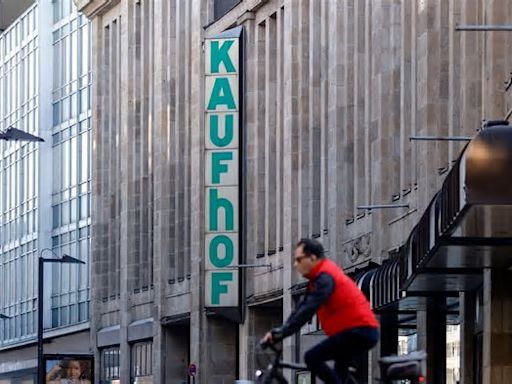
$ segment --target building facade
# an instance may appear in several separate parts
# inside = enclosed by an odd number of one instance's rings
[[[86,266],[55,264],[44,266],[44,352],[48,354],[91,354],[89,343],[90,239],[91,170],[90,141],[90,32],[88,20],[78,12],[71,0],[37,1],[6,28],[0,36],[0,129],[6,129],[12,126],[44,138],[44,143],[0,142],[0,209],[1,215],[0,276],[0,312],[9,318],[0,319],[0,383],[35,383],[37,361],[36,338],[37,327],[38,257],[55,258],[67,254],[86,262]]]
[[[383,337],[361,369],[362,383],[379,377],[376,361],[380,355],[398,352],[399,336],[411,336],[410,347],[428,350],[427,381],[438,383],[452,382],[446,375],[459,375],[462,383],[507,383],[512,358],[509,352],[511,293],[506,286],[511,263],[508,257],[511,192],[504,182],[508,152],[481,151],[509,141],[498,135],[509,132],[506,122],[482,124],[482,120],[506,119],[511,100],[505,88],[511,64],[506,53],[511,43],[509,32],[456,31],[458,25],[506,24],[512,17],[510,1],[366,0],[254,0],[232,1],[196,0],[74,0],[80,10],[90,18],[93,31],[92,67],[95,78],[93,101],[93,163],[91,341],[95,351],[97,382],[188,383],[188,366],[195,363],[197,383],[213,384],[254,378],[258,338],[288,315],[306,287],[292,269],[292,250],[301,236],[321,239],[331,257],[356,279],[379,315]],[[216,177],[230,176],[233,201],[214,188],[210,133],[238,132],[238,142],[218,165]],[[285,357],[298,360],[308,347],[323,337],[315,318],[298,336],[285,340]],[[212,263],[226,260],[230,246],[240,250],[237,260],[230,257],[223,280],[212,295]],[[447,326],[458,324],[461,355],[458,368],[451,359],[455,349],[447,354]],[[211,259],[212,226],[225,232],[223,258]],[[471,193],[483,185],[491,186],[476,199]],[[495,172],[482,172],[478,165],[486,162]],[[298,373],[293,379],[308,382],[308,373]],[[221,309],[219,296],[229,298]],[[458,343],[449,333],[449,345]]]

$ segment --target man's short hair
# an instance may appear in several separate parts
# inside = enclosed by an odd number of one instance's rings
[[[296,247],[302,246],[303,250],[306,255],[314,255],[318,258],[320,259],[324,257],[324,249],[322,244],[318,241],[313,239],[307,238],[303,238],[297,243]]]

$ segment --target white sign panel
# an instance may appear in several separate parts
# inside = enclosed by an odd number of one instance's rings
[[[205,263],[205,302],[207,307],[240,307],[239,286],[239,274],[237,266],[239,262],[239,213],[240,193],[239,152],[240,144],[239,139],[240,69],[240,37],[224,33],[224,38],[205,39],[205,159],[205,247],[204,251]]]

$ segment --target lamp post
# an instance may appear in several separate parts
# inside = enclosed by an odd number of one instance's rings
[[[66,254],[59,258],[50,248],[45,248],[41,250],[38,262],[38,315],[37,338],[38,367],[37,384],[44,384],[44,378],[45,370],[43,364],[43,306],[44,300],[43,296],[44,280],[44,263],[58,263],[81,264],[85,264],[85,262],[77,259]],[[43,258],[43,252],[49,252],[58,258]]]
[[[40,142],[44,142],[44,139],[13,127],[10,127],[5,130],[0,132],[0,140],[13,141],[19,141]]]

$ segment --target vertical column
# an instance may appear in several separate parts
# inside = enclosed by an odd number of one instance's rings
[[[459,32],[461,57],[460,70],[460,114],[461,134],[469,135],[473,135],[482,118],[482,98],[481,91],[482,87],[481,74],[481,60],[484,55],[482,47],[482,40],[485,33],[479,32]],[[484,24],[480,10],[481,2],[481,1],[461,2],[461,24]]]
[[[322,151],[321,130],[322,117],[321,112],[323,107],[318,105],[321,100],[321,81],[322,67],[321,63],[322,57],[322,47],[321,32],[324,21],[321,14],[321,1],[311,1],[309,5],[309,22],[310,26],[309,37],[309,81],[310,96],[308,102],[308,110],[310,133],[310,138],[308,148],[310,154],[309,169],[308,169],[311,193],[307,216],[310,230],[308,236],[322,236],[321,211],[321,194],[322,156],[324,156],[324,151]]]
[[[328,59],[328,76],[329,80],[327,94],[327,152],[328,156],[327,165],[327,174],[328,220],[329,233],[333,235],[329,237],[329,253],[332,255],[340,254],[342,249],[342,236],[340,236],[344,228],[342,209],[343,205],[344,181],[340,170],[343,164],[342,137],[339,127],[342,125],[341,103],[343,94],[342,77],[343,73],[341,63],[343,59],[342,38],[343,9],[342,2],[328,2],[328,36],[339,36],[339,38],[329,40]]]
[[[37,267],[37,257],[41,256],[39,251],[45,248],[52,248],[51,242],[52,220],[52,208],[50,203],[52,199],[52,184],[54,164],[52,167],[53,150],[51,145],[35,144],[37,158],[35,167],[38,171],[36,175],[37,189],[37,214],[38,222],[36,228],[38,228],[37,245],[38,251],[35,255],[34,266]],[[34,69],[36,76],[39,80],[37,85],[38,89],[39,100],[52,100],[52,75],[48,76],[48,68],[53,73],[53,66],[51,61],[54,56],[52,51],[54,48],[52,42],[52,5],[43,3],[38,5],[38,10],[34,11],[38,18],[37,23],[39,24],[37,41],[38,49],[33,55],[39,67]],[[43,267],[43,296],[38,298],[43,305],[42,316],[43,320],[42,329],[51,328],[52,288],[51,281],[53,277],[53,272],[57,270],[46,263]],[[50,102],[40,102],[38,106],[38,124],[39,130],[36,134],[45,139],[46,143],[51,142],[51,126],[46,123],[52,120],[52,106]],[[19,99],[14,99],[12,105],[18,107]],[[34,177],[30,172],[24,177]],[[83,268],[90,268],[89,264]],[[11,169],[14,173],[14,164]],[[12,85],[17,86],[13,80]],[[60,266],[58,270],[64,270]],[[15,32],[11,32],[12,37]]]
[[[417,111],[418,135],[446,135],[448,129],[442,125],[441,115],[444,107],[441,102],[443,96],[441,82],[443,51],[440,47],[444,39],[442,27],[445,18],[440,14],[447,2],[437,0],[419,2],[416,9],[417,51]],[[438,168],[445,164],[444,154],[447,147],[445,142],[417,143],[418,151],[418,179],[419,187],[418,192],[419,210],[423,210],[430,200],[433,194],[438,188],[439,181]]]
[[[349,218],[353,219],[357,214],[354,208],[355,201],[354,196],[354,190],[355,186],[354,179],[354,125],[355,108],[357,93],[355,90],[357,71],[355,70],[356,56],[354,36],[355,36],[354,25],[356,25],[354,7],[355,9],[354,0],[343,1],[342,23],[343,27],[342,34],[339,38],[343,42],[342,63],[343,79],[341,83],[343,87],[341,113],[342,111],[342,123],[340,131],[342,137],[344,157],[342,174],[344,179],[343,210],[343,214],[345,219]]]
[[[307,237],[312,235],[309,229],[309,204],[311,197],[311,183],[308,170],[309,166],[309,161],[311,154],[309,150],[310,131],[309,118],[309,100],[310,96],[309,83],[309,57],[310,53],[309,40],[309,30],[310,26],[309,19],[309,0],[302,0],[297,2],[298,19],[295,25],[295,32],[298,39],[295,53],[299,59],[297,63],[297,78],[292,80],[296,82],[298,94],[297,95],[297,113],[299,117],[296,125],[289,128],[298,132],[297,154],[299,166],[297,170],[298,184],[298,233],[299,237]]]
[[[130,129],[133,125],[133,112],[130,107],[135,96],[134,77],[134,69],[129,66],[128,70],[121,71],[121,88],[125,91],[121,94],[120,111],[120,121],[128,123],[122,125],[120,136],[120,150],[122,154],[121,169],[122,178],[119,185],[121,210],[120,215],[120,299],[119,303],[120,333],[120,382],[126,383],[130,382],[130,348],[127,338],[127,330],[131,320],[129,292],[133,285],[133,281],[129,281],[132,277],[129,272],[134,270],[129,267],[129,259],[134,256],[130,250],[134,250],[133,241],[137,237],[131,224],[133,201],[132,197],[133,189],[130,185],[133,174],[132,164],[134,155],[133,150],[132,133]],[[123,2],[120,8],[120,12],[125,22],[121,23],[121,56],[130,60],[135,57],[135,29],[133,25],[135,21],[133,3]]]
[[[170,225],[170,201],[169,197],[170,177],[167,154],[169,145],[168,123],[170,115],[167,111],[168,99],[168,78],[167,67],[170,44],[169,32],[173,25],[174,12],[169,11],[173,9],[168,0],[156,0],[153,6],[153,14],[155,31],[153,44],[155,53],[153,70],[154,86],[153,96],[154,128],[152,132],[153,148],[152,156],[154,167],[154,210],[157,214],[153,215],[152,219],[154,231],[153,240],[154,262],[152,266],[153,270],[155,290],[153,316],[154,321],[153,342],[153,380],[157,383],[164,383],[178,378],[167,376],[167,368],[170,364],[170,358],[176,358],[177,354],[172,351],[167,356],[168,347],[174,347],[174,340],[167,341],[166,336],[159,320],[164,316],[165,293],[167,285],[169,242],[168,236]],[[188,334],[184,335],[188,342]]]
[[[487,32],[484,34],[485,42],[485,55],[483,78],[483,113],[486,120],[500,119],[504,117],[507,112],[507,106],[506,99],[507,93],[503,92],[503,84],[510,76],[510,63],[507,52],[509,52],[511,45],[509,41],[510,32]],[[486,24],[505,25],[509,24],[510,20],[512,7],[509,0],[484,1],[484,12],[486,19]]]
[[[204,311],[204,282],[203,278],[204,264],[203,256],[204,252],[204,195],[203,187],[204,173],[203,157],[204,137],[204,87],[203,83],[204,63],[204,58],[201,50],[192,50],[190,68],[191,74],[191,125],[195,127],[191,134],[191,144],[192,148],[191,161],[191,226],[192,230],[191,235],[191,279],[196,282],[190,291],[191,303],[190,328],[190,361],[199,365],[197,384],[207,384],[208,380],[205,368],[209,357],[206,352],[207,334],[207,320]],[[206,1],[192,1],[191,8],[191,31],[192,45],[201,46],[203,37],[201,23],[205,23],[208,9]]]
[[[505,269],[484,269],[484,322],[483,345],[483,384],[501,384],[510,383],[512,372],[512,291],[510,287],[510,281],[512,273]]]
[[[292,310],[292,298],[287,289],[292,286],[295,280],[291,255],[293,245],[297,241],[299,225],[298,216],[299,203],[298,194],[298,174],[299,162],[298,149],[299,131],[298,127],[299,121],[299,91],[298,86],[300,59],[298,54],[299,44],[299,37],[297,31],[297,26],[299,22],[299,15],[300,1],[294,0],[285,0],[284,5],[285,9],[284,16],[284,47],[283,58],[284,64],[283,75],[284,89],[283,150],[284,162],[283,167],[284,225],[283,238],[284,244],[283,261],[283,289],[285,293],[283,299],[283,311],[285,319]],[[287,338],[284,343],[284,358],[289,359],[294,356],[293,351],[294,345],[293,338]]]
[[[106,247],[106,236],[92,236],[91,241],[91,266],[91,272],[90,329],[90,341],[95,354],[94,358],[97,365],[100,361],[99,351],[96,347],[96,338],[97,332],[100,327],[102,303],[101,299],[107,295],[108,279],[108,263],[105,251]],[[91,215],[94,219],[91,228],[94,233],[105,233],[105,226],[103,217],[106,215],[102,200],[98,191],[101,191],[106,176],[104,168],[108,165],[103,161],[102,152],[102,144],[104,140],[103,129],[95,129],[91,131],[93,143],[91,156],[92,162],[92,193],[96,196],[92,201]],[[105,119],[100,115],[100,106],[104,96],[105,88],[103,67],[104,57],[103,52],[104,40],[102,18],[98,16],[92,19],[90,28],[94,29],[92,35],[94,39],[91,44],[96,48],[91,50],[91,61],[92,69],[98,74],[95,78],[96,85],[92,88],[93,98],[91,125],[95,127],[101,127]],[[95,369],[94,382],[99,382],[101,370]]]
[[[461,2],[454,0],[449,0],[449,25],[448,29],[449,41],[449,85],[448,108],[448,133],[451,137],[460,135],[461,125],[460,127],[461,117],[461,99],[460,95],[461,83],[461,45],[460,32],[455,31],[456,25],[461,24]],[[463,143],[451,142],[449,144],[448,161],[454,161],[458,156],[462,147]]]
[[[369,383],[373,383],[376,379],[381,377],[378,361],[380,357],[395,354],[398,352],[398,312],[387,312],[379,314],[380,330],[380,337],[378,345],[371,351],[369,360],[371,365],[368,373]]]
[[[439,298],[430,297],[422,300],[426,306],[417,312],[418,348],[426,351],[428,356],[427,359],[427,382],[438,384],[444,384],[446,381],[446,298]]]
[[[461,292],[460,295],[461,343],[460,341],[461,361],[461,372],[460,376],[461,380],[461,384],[473,384],[475,381],[474,372],[475,344],[474,340],[475,330],[476,298],[474,293],[470,292]]]
[[[242,176],[245,180],[244,191],[245,201],[241,207],[244,211],[243,226],[244,230],[241,235],[244,239],[246,258],[244,262],[250,263],[254,262],[258,252],[261,252],[256,234],[257,226],[258,208],[257,199],[258,195],[255,182],[257,173],[258,151],[257,140],[258,114],[257,101],[258,97],[257,86],[257,79],[250,69],[258,67],[256,26],[253,13],[245,13],[243,22],[244,30],[244,58],[243,65],[246,69],[242,75],[244,79],[243,100],[243,122],[246,134],[245,139],[242,144],[244,154],[241,160],[244,164]],[[253,357],[248,355],[250,343],[249,339],[251,334],[250,323],[251,310],[246,309],[245,322],[239,326],[239,374],[238,378],[248,378],[249,370],[248,365]],[[246,273],[245,286],[246,292],[254,292],[254,278],[252,273]]]
[[[329,145],[328,124],[329,74],[329,45],[331,40],[329,32],[329,11],[330,9],[328,0],[322,0],[320,4],[320,19],[321,19],[319,60],[321,68],[320,81],[320,97],[316,100],[320,100],[320,120],[319,124],[320,128],[320,170],[320,208],[321,212],[315,214],[320,215],[320,228],[325,249],[329,249],[329,214],[328,193],[328,149]]]
[[[382,313],[380,316],[381,331],[380,340],[379,344],[380,356],[385,356],[393,354],[397,354],[398,350],[398,312],[390,312],[388,313]]]

